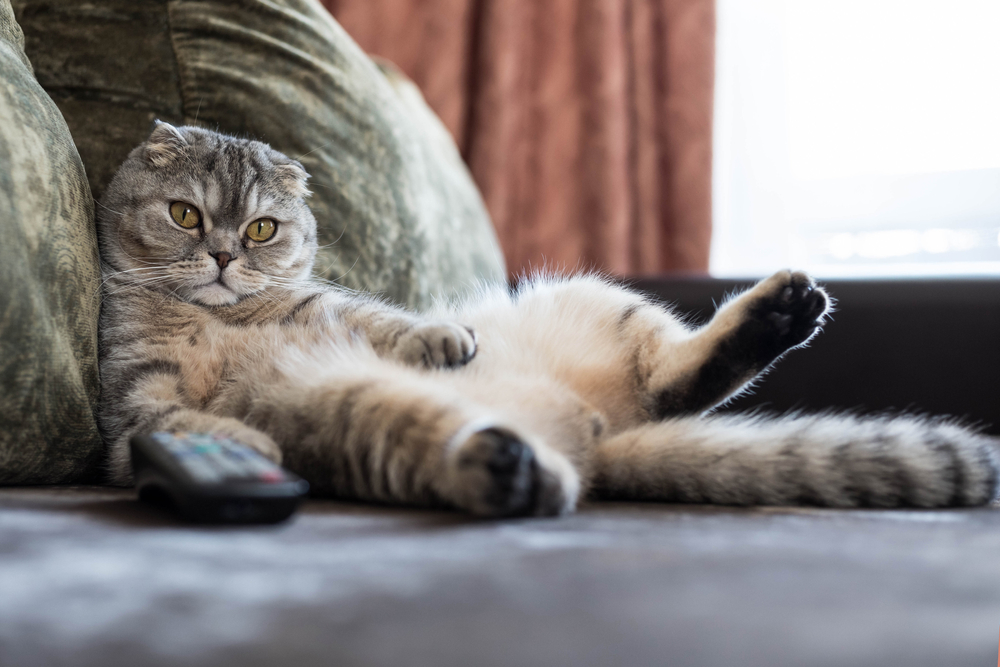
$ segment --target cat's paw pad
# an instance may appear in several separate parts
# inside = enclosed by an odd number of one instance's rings
[[[466,364],[474,357],[477,349],[477,338],[473,329],[458,324],[446,322],[431,322],[417,325],[402,335],[394,348],[395,357],[407,365],[422,366],[429,368],[451,368]]]
[[[813,336],[822,324],[830,305],[830,299],[822,288],[817,286],[814,280],[803,272],[782,271],[772,276],[759,285],[763,294],[751,306],[751,316],[769,330],[786,349],[803,343]]]
[[[453,462],[453,500],[459,507],[483,516],[558,515],[571,509],[576,500],[572,485],[563,483],[558,467],[539,460],[535,450],[513,431],[497,426],[476,431],[457,447]]]

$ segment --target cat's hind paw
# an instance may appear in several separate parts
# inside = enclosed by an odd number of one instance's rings
[[[749,293],[755,297],[751,302],[748,314],[752,323],[749,328],[753,329],[762,340],[771,343],[763,347],[775,349],[767,351],[776,356],[807,341],[817,332],[830,308],[830,300],[825,291],[808,275],[802,272],[780,271],[756,286]]]
[[[477,348],[477,336],[471,328],[448,322],[428,322],[417,325],[400,336],[393,350],[395,358],[408,365],[430,368],[451,368],[465,365],[475,356]]]
[[[451,464],[451,500],[461,508],[482,516],[554,516],[571,511],[576,505],[579,483],[575,470],[559,454],[538,446],[533,447],[511,430],[500,427],[489,427],[475,431],[457,446]]]

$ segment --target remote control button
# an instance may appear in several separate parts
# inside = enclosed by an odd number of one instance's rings
[[[220,477],[216,471],[210,466],[206,465],[204,461],[200,459],[193,458],[183,461],[183,467],[196,481],[204,483],[215,482],[219,481]]]
[[[251,448],[227,437],[216,434],[200,433],[177,433],[157,432],[151,436],[171,453],[194,480],[200,483],[218,483],[228,481],[248,481],[274,483],[285,481],[286,476],[280,467]]]

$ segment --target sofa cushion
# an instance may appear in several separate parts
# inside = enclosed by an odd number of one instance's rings
[[[414,89],[393,85],[316,0],[91,0],[13,0],[26,40],[26,50],[39,80],[59,106],[71,127],[97,198],[129,151],[146,137],[155,118],[256,138],[303,162],[312,175],[312,206],[319,222],[321,251],[317,260],[317,274],[353,288],[382,292],[394,300],[421,309],[436,297],[462,293],[480,279],[504,279],[502,257],[480,196],[448,135]]]
[[[0,229],[4,238],[0,246],[0,407],[0,483],[36,483],[92,480],[101,459],[101,445],[93,413],[99,387],[96,357],[99,269],[93,217],[93,203],[81,159],[59,110],[33,77],[9,0],[0,0]]]

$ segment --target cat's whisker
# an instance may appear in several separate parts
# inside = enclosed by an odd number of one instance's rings
[[[344,228],[338,237],[332,242],[328,244],[318,247],[317,250],[324,249],[336,245],[340,242],[347,230],[346,224]]]
[[[112,209],[107,206],[97,199],[93,199],[94,203],[104,209],[110,212],[120,216],[124,215],[124,213]]]
[[[163,304],[171,298],[177,296],[178,289],[181,289],[182,285],[178,285],[168,292],[164,293],[162,297],[158,303]],[[179,296],[176,298],[180,298]]]
[[[153,258],[153,261],[149,261],[134,257],[125,250],[121,242],[121,230],[119,229],[115,237],[118,247],[125,256],[134,261],[143,264],[158,265],[161,260],[157,261],[160,258]]]
[[[323,149],[335,143],[336,143],[337,139],[334,139],[303,154],[293,159],[297,161],[301,161],[301,159],[315,152]]]
[[[142,289],[143,285],[124,285],[117,289],[106,293],[101,296],[106,299],[126,291],[133,290]]]
[[[128,269],[116,269],[109,275],[113,275],[112,276],[121,274],[134,272],[139,271],[147,271],[165,269],[167,268],[165,266],[159,265],[160,266],[136,267]]]
[[[121,287],[113,291],[107,293],[103,295],[105,299],[118,294],[125,291],[130,290],[134,290],[143,289],[147,288],[147,286],[135,284],[130,284]]]
[[[139,272],[155,272],[153,277],[167,275],[161,267],[139,267],[139,268],[117,271],[105,276],[97,287],[97,291],[101,291],[108,282],[116,279],[126,279],[130,280],[135,278],[135,276],[129,276],[122,278],[121,274]],[[140,277],[146,277],[146,274],[141,274]]]
[[[247,298],[256,302],[271,304],[277,303],[277,300],[273,298],[261,289],[260,291],[249,292],[240,296],[241,299]]]
[[[293,280],[272,278],[274,284],[293,290],[299,290],[308,289],[318,283],[325,285],[329,288],[347,294],[354,295],[363,294],[362,290],[353,289],[326,279],[313,276],[308,279],[304,279]]]
[[[99,288],[109,281],[119,277],[123,274],[129,273],[140,272],[160,271],[162,267],[137,267],[137,268],[122,270],[107,274],[105,276],[102,280]]]
[[[124,289],[139,288],[146,288],[158,284],[168,282],[172,278],[168,276],[163,276],[137,281],[129,282],[115,290],[107,293],[105,296],[110,296]]]
[[[200,112],[200,108],[203,102],[204,98],[203,96],[199,98],[199,102],[196,111],[192,125],[196,125],[198,121],[198,117]]]
[[[346,286],[339,283],[335,282],[344,278],[355,268],[360,258],[360,254],[349,269],[341,275],[334,279],[327,279],[318,274],[325,273],[337,263],[337,259],[330,263],[326,268],[321,271],[313,271],[309,278],[303,279],[298,279],[296,282],[300,285],[307,285],[311,283],[321,283],[339,291],[350,294],[363,294],[364,291]]]
[[[360,259],[360,253],[355,261],[349,269],[345,272],[336,278],[331,281],[335,284],[340,280],[344,278],[355,268],[357,264]]]
[[[264,291],[253,293],[256,298],[270,305],[276,305],[280,306],[282,302],[276,296],[269,294]]]

